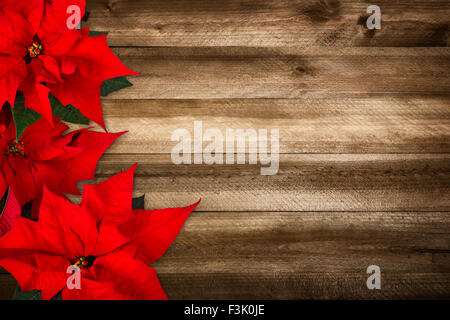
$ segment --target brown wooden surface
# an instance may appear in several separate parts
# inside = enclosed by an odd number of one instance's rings
[[[145,193],[147,207],[158,208],[182,205],[195,202],[201,197],[203,199],[197,210],[202,211],[388,211],[450,211],[450,155],[446,154],[297,154],[280,155],[280,169],[277,175],[269,176],[260,176],[260,165],[175,165],[171,163],[170,155],[151,155],[123,154],[104,156],[97,171],[97,180],[101,180],[115,173],[126,169],[136,162],[139,164],[135,176],[135,190],[137,194]]]
[[[91,13],[89,23],[93,29],[111,31],[110,44],[117,46],[302,46],[392,46],[396,47],[407,46],[446,46],[449,42],[450,3],[445,0],[378,0],[374,2],[358,0],[190,0],[91,0],[88,7]],[[371,4],[377,4],[382,10],[382,29],[374,32],[365,29],[365,22],[367,18],[366,9]]]
[[[118,48],[113,50],[129,68],[140,70],[141,76],[134,79],[134,86],[110,95],[108,99],[206,99],[229,98],[338,98],[388,96],[434,96],[447,95],[450,91],[448,72],[450,68],[450,48],[291,48],[240,48],[218,47],[214,48]]]
[[[278,128],[280,132],[280,153],[437,153],[450,152],[450,111],[448,97],[392,97],[380,95],[372,98],[311,98],[289,99],[229,99],[187,100],[183,99],[161,100],[142,99],[136,100],[128,99],[104,100],[103,107],[106,124],[111,131],[126,131],[132,122],[133,128],[108,150],[109,153],[169,154],[174,144],[170,142],[172,131],[178,128],[185,128],[193,135],[194,120],[202,120],[204,129],[219,128],[223,132],[228,128]]]
[[[450,299],[450,55],[449,42],[450,2],[435,0],[380,0],[375,3],[353,0],[214,0],[88,0],[89,24],[92,30],[111,31],[108,40],[114,51],[128,67],[140,72],[140,76],[128,78],[135,86],[104,97],[103,104],[106,124],[110,131],[130,131],[113,145],[99,163],[96,181],[100,181],[139,162],[135,180],[135,195],[146,194],[147,209],[186,205],[203,198],[201,204],[188,220],[180,235],[164,257],[154,265],[169,298],[177,299]],[[184,128],[192,132],[195,120],[202,120],[204,128],[280,129],[280,169],[276,176],[260,176],[260,165],[173,165],[169,155],[175,143],[169,138],[175,129]],[[366,9],[369,4],[378,4],[382,11],[382,29],[372,32],[365,28]],[[366,268],[373,264],[381,266],[382,290],[368,290]],[[0,298],[10,298],[15,287],[15,280],[0,268]]]

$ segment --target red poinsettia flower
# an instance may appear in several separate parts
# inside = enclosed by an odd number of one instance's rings
[[[81,205],[73,204],[66,198],[57,195],[45,188],[41,204],[38,223],[20,216],[10,232],[0,239],[0,264],[16,278],[23,291],[41,290],[42,299],[49,299],[62,291],[62,299],[167,299],[158,281],[155,270],[147,265],[161,257],[178,234],[188,216],[199,203],[183,208],[156,210],[132,210],[133,176],[136,164],[130,169],[96,185],[85,185]],[[81,271],[79,287],[69,287],[70,279],[67,271],[70,266],[77,266]]]
[[[0,194],[3,195],[9,185],[21,206],[33,200],[38,201],[42,192],[43,185],[58,193],[80,194],[75,182],[94,178],[95,170],[98,161],[106,150],[123,133],[113,133],[93,132],[88,128],[75,131],[62,135],[69,127],[65,124],[60,122],[56,117],[53,129],[45,119],[41,118],[26,129],[18,141],[16,139],[16,132],[10,109],[5,107],[0,111]],[[34,211],[33,217],[36,217],[37,211]]]
[[[0,0],[0,63],[0,108],[6,101],[13,107],[17,91],[22,91],[25,98],[25,106],[38,112],[48,120],[52,121],[52,112],[48,97],[50,92],[65,105],[70,104],[79,109],[81,113],[101,126],[105,129],[100,100],[100,87],[104,80],[121,76],[138,74],[125,67],[109,48],[106,42],[106,35],[89,37],[89,28],[80,30],[68,28],[67,23],[71,16],[67,12],[69,6],[77,5],[84,16],[85,0],[60,0],[56,1],[42,0]]]

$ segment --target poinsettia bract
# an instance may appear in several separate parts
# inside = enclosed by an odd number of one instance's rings
[[[23,291],[41,290],[42,299],[49,299],[62,292],[62,299],[140,299],[166,299],[166,295],[160,285],[155,270],[147,265],[161,257],[178,234],[187,218],[198,203],[184,208],[178,208],[158,210],[132,210],[133,175],[136,165],[131,168],[97,185],[85,185],[81,205],[72,204],[67,198],[57,195],[45,188],[40,208],[39,218],[37,222],[20,217],[10,232],[0,239],[0,264],[16,278]],[[81,271],[80,288],[68,288],[67,283],[67,268],[76,265]]]
[[[80,16],[84,15],[85,9],[85,0],[60,0],[56,1],[42,0],[0,0],[0,63],[0,108],[7,101],[13,108],[17,91],[23,92],[25,99],[25,106],[43,115],[48,121],[52,121],[52,111],[49,99],[49,93],[56,97],[62,104],[75,106],[83,115],[97,123],[105,129],[100,100],[100,87],[105,80],[121,76],[138,74],[125,67],[109,48],[106,42],[106,34],[89,38],[89,29],[85,28],[81,30],[69,28],[67,22],[71,15],[67,13],[69,6],[77,6],[80,10]]]
[[[18,141],[16,137],[16,132],[10,109],[5,107],[0,112],[0,194],[4,194],[8,186],[12,189],[20,205],[23,206],[31,201],[39,202],[44,185],[58,193],[80,194],[75,182],[94,178],[97,162],[109,146],[123,133],[112,133],[94,132],[87,128],[63,134],[68,128],[66,124],[59,122],[59,119],[55,118],[53,128],[43,117],[28,127]],[[38,211],[34,210],[34,219]]]

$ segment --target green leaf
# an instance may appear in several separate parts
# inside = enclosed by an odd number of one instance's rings
[[[13,296],[13,300],[42,300],[41,297],[41,292],[37,290],[33,290],[24,292],[22,292],[20,287],[18,284],[17,286]]]
[[[90,30],[89,33],[88,37],[89,35],[89,37],[93,37],[105,34],[107,34],[110,32],[108,31],[94,31]]]
[[[16,135],[17,139],[19,139],[28,126],[40,119],[41,115],[33,110],[29,109],[24,106],[25,100],[22,92],[18,92],[16,98],[14,108],[12,108],[12,113],[14,121],[16,128]],[[80,111],[71,105],[65,106],[59,102],[57,98],[50,94],[49,97],[49,101],[52,108],[53,115],[58,117],[67,122],[78,124],[89,124],[90,120],[86,117],[82,115]]]
[[[145,203],[145,193],[143,196],[135,198],[132,199],[132,208],[133,210],[140,209],[144,209]]]
[[[105,80],[101,86],[101,96],[105,96],[111,93],[119,90],[124,88],[132,86],[132,83],[129,82],[126,78],[127,77],[121,76],[123,77],[118,77],[106,80]]]
[[[50,94],[49,99],[52,109],[54,115],[58,117],[67,122],[78,124],[89,124],[90,120],[86,117],[82,115],[80,111],[71,105],[64,106],[61,102],[59,102],[57,98]]]
[[[15,300],[42,300],[41,294],[41,290],[33,290],[22,292],[20,287],[18,284],[17,286],[12,299]],[[58,292],[51,300],[62,300],[62,292]]]
[[[51,300],[62,300],[62,291],[60,291],[57,295],[52,298]]]
[[[27,127],[37,121],[41,116],[41,115],[33,110],[26,108],[24,105],[25,100],[23,94],[20,92],[18,92],[16,98],[14,108],[10,108],[12,109],[12,114],[14,121],[16,129],[16,139],[18,140],[21,136]]]

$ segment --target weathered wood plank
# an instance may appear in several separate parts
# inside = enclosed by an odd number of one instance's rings
[[[159,279],[169,299],[205,299],[228,299],[232,300],[243,299],[370,299],[449,299],[450,295],[448,288],[450,284],[450,273],[440,273],[426,272],[390,273],[386,272],[382,274],[383,285],[382,290],[368,290],[365,285],[368,276],[364,270],[342,273],[337,272],[321,273],[306,272],[300,273],[285,272],[284,270],[250,273],[240,273],[246,262],[262,264],[267,263],[273,268],[278,267],[272,263],[256,260],[241,259],[229,263],[233,270],[203,273],[191,273],[187,270],[180,273],[168,272],[170,273],[158,272]],[[12,298],[17,282],[10,274],[0,274],[0,299],[5,300]],[[299,261],[291,261],[287,263],[295,264]],[[183,264],[183,260],[177,262],[177,265]],[[207,264],[203,261],[199,261],[200,265]],[[366,264],[372,262],[367,259]]]
[[[450,225],[450,212],[415,213],[411,212],[372,212],[368,213],[334,212],[240,212],[194,212],[188,220],[179,236],[163,258],[154,264],[164,288],[171,299],[258,299],[281,298],[290,299],[319,298],[373,298],[377,299],[396,298],[450,298],[450,236],[448,232]],[[382,273],[382,290],[368,290],[366,286],[366,268],[374,264],[380,266]],[[14,279],[0,275],[2,280],[9,279],[10,287],[13,287]]]
[[[366,10],[371,3],[359,0],[220,0],[213,1],[202,0],[92,0],[87,2],[90,15],[87,25],[96,30],[110,30],[109,43],[115,46],[304,46],[407,46],[411,47],[426,46],[445,46],[449,44],[450,5],[448,1],[436,0],[421,0],[405,1],[379,0],[375,3],[381,8],[382,18],[382,30],[369,31],[366,26],[367,15]]]
[[[105,99],[216,99],[239,98],[338,98],[388,96],[423,96],[443,95],[448,97],[450,90],[450,84],[448,72],[450,68],[450,48],[356,48],[233,48],[225,48],[115,48],[115,52],[127,66],[140,72],[142,76],[130,77],[135,85],[110,95]]]
[[[261,271],[248,274],[219,272],[207,274],[200,273],[194,274],[185,273],[172,275],[160,274],[160,281],[165,289],[169,299],[240,299],[244,300],[251,299],[290,299],[294,300],[301,299],[396,299],[449,299],[450,295],[448,289],[450,282],[450,275],[446,273],[384,273],[383,278],[386,284],[381,290],[368,290],[365,283],[368,275],[362,270],[358,272],[350,273],[302,273],[288,274],[282,271],[262,272]],[[236,271],[242,268],[243,259],[233,264]],[[298,262],[294,260],[289,262],[294,264]],[[249,261],[255,263],[259,261]]]
[[[281,155],[278,175],[271,176],[260,176],[260,165],[173,165],[170,155],[154,155],[124,154],[122,155],[106,155],[100,162],[97,172],[98,181],[124,170],[137,162],[138,166],[134,182],[136,194],[146,193],[147,208],[161,208],[187,205],[203,198],[197,210],[204,211],[446,211],[450,210],[450,154],[423,154],[419,155],[385,154],[313,154]]]
[[[450,216],[446,213],[278,213],[194,213],[194,214],[173,246],[155,266],[170,297],[175,298],[202,298],[206,299],[235,298],[280,298],[291,299],[314,298],[442,298],[450,296],[449,239]],[[380,266],[383,273],[383,286],[381,291],[371,291],[366,288],[366,268],[373,264]]]
[[[216,128],[220,130],[225,141],[231,140],[226,135],[226,129],[269,129],[279,129],[280,153],[427,153],[450,152],[450,98],[377,98],[355,99],[246,99],[212,100],[106,100],[102,103],[107,128],[112,132],[129,131],[107,150],[111,153],[170,153],[178,141],[171,141],[171,136],[174,131],[181,128],[188,130],[194,141],[194,121],[202,121],[203,133],[208,129]],[[246,150],[238,150],[246,153],[250,150],[246,146]]]

